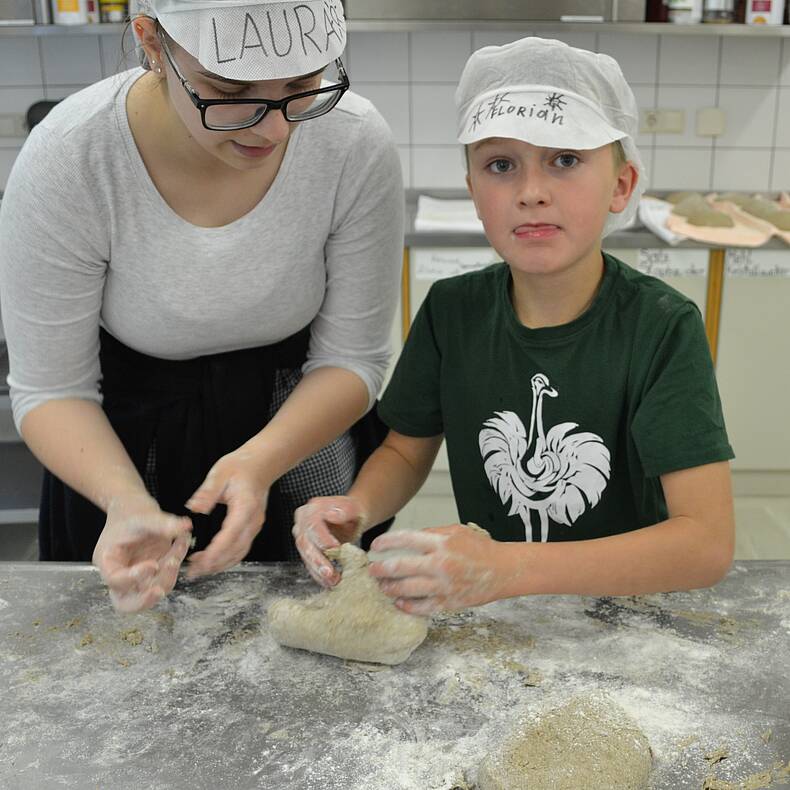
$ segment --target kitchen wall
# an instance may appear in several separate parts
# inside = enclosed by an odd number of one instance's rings
[[[790,38],[724,36],[638,35],[591,31],[556,34],[570,44],[610,54],[619,60],[642,108],[686,109],[686,131],[682,134],[642,135],[638,141],[650,173],[650,186],[656,189],[772,190],[790,189]],[[463,64],[473,50],[488,44],[499,44],[527,34],[454,32],[352,33],[346,60],[354,89],[374,101],[392,126],[401,156],[406,184],[412,187],[463,187],[463,171],[460,151],[455,143],[453,92]],[[23,113],[36,99],[59,99],[134,62],[129,56],[124,64],[119,35],[0,37],[0,113]],[[715,139],[695,136],[695,110],[715,105],[726,112],[726,133]],[[0,185],[2,189],[23,139],[0,138]],[[129,32],[124,43],[128,50],[132,42]]]

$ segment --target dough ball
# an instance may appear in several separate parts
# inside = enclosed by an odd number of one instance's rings
[[[340,548],[327,551],[327,556],[340,562],[343,574],[338,585],[306,599],[279,599],[270,605],[267,616],[271,632],[276,641],[283,645],[357,661],[395,665],[404,662],[427,636],[427,619],[401,612],[380,589],[377,582],[367,571],[368,559],[366,553],[352,544],[343,544]]]
[[[690,197],[695,196],[702,197],[700,193],[691,191],[681,191],[670,193],[665,199],[666,201],[673,204],[677,204]]]
[[[781,230],[786,231],[790,231],[790,210],[783,209],[775,202],[758,198],[748,198],[742,205],[743,210],[752,215],[769,222]]]
[[[583,788],[605,788],[609,790],[646,790],[652,762],[652,754],[648,741],[636,723],[612,700],[602,694],[574,698],[568,703],[518,727],[505,742],[500,751],[485,758],[481,765],[478,778],[479,790],[579,790]]]
[[[731,202],[739,206],[741,206],[750,199],[748,196],[741,193],[732,192],[728,192],[716,197],[717,200]]]
[[[726,214],[717,210],[710,206],[700,194],[695,193],[676,204],[672,210],[673,213],[686,218],[689,224],[698,226],[717,227],[734,227],[734,220]]]

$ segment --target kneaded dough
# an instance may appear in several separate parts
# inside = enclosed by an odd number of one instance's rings
[[[481,764],[478,779],[479,790],[578,790],[582,788],[605,788],[609,790],[646,790],[652,761],[652,754],[648,741],[636,723],[615,703],[603,694],[575,698],[565,705],[544,714],[534,721],[522,724],[507,740],[500,751],[485,758]]]
[[[686,218],[690,224],[699,226],[716,227],[734,227],[734,220],[727,215],[713,208],[701,195],[693,193],[677,203],[672,209],[672,213]]]
[[[343,544],[340,548],[327,551],[327,556],[340,562],[343,576],[337,586],[306,599],[278,599],[268,609],[268,621],[272,634],[279,644],[352,660],[394,665],[404,662],[427,636],[427,619],[402,612],[380,589],[377,582],[367,571],[368,558],[365,552],[351,544]]]

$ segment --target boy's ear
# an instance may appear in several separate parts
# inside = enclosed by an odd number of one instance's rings
[[[621,167],[618,175],[609,209],[610,213],[620,213],[625,209],[636,186],[639,178],[638,172],[632,163],[628,161]]]

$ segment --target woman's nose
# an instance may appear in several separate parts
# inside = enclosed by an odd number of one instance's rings
[[[282,111],[271,109],[264,116],[258,124],[251,128],[252,132],[265,139],[274,145],[284,142],[288,137],[290,133],[290,122],[287,121]]]

